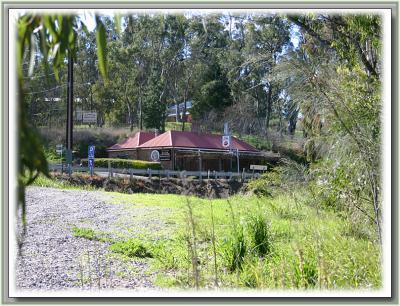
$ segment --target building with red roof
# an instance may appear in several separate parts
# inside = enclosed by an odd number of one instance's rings
[[[223,135],[213,134],[204,134],[195,132],[183,131],[169,131],[157,136],[153,133],[139,132],[133,137],[120,144],[116,144],[108,149],[109,157],[121,157],[152,161],[160,161],[164,169],[177,170],[197,171],[201,169],[203,171],[212,170],[221,171],[240,171],[244,168],[249,169],[250,164],[259,164],[265,162],[264,154],[249,144],[232,136],[227,139]]]
[[[148,132],[139,131],[135,135],[130,137],[121,143],[115,144],[106,150],[109,152],[109,157],[120,158],[126,158],[137,159],[137,148],[142,144],[156,137],[158,135],[153,132]]]

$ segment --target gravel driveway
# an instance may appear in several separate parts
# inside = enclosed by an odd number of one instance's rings
[[[135,208],[130,205],[129,210],[126,204],[110,204],[110,198],[102,193],[93,191],[69,190],[35,187],[29,187],[26,191],[27,219],[27,230],[22,249],[16,261],[16,275],[17,289],[57,289],[80,288],[84,289],[95,288],[110,288],[121,289],[126,288],[142,290],[147,289],[158,289],[153,283],[155,276],[154,272],[149,271],[149,265],[146,259],[126,260],[108,251],[109,242],[96,241],[74,236],[72,230],[74,226],[81,228],[90,228],[98,232],[107,233],[109,237],[121,239],[121,235],[133,233],[129,229],[133,226],[142,226],[148,229],[164,227],[163,221],[147,219],[146,224],[142,225],[138,221],[143,214],[151,215],[151,208]]]

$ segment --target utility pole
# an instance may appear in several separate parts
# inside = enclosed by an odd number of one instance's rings
[[[70,176],[72,172],[72,158],[73,136],[73,60],[72,51],[68,49],[68,72],[67,95],[67,113],[66,136],[66,148],[67,170]]]

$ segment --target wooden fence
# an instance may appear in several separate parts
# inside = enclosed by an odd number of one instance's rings
[[[107,167],[109,168],[94,168],[93,172],[98,175],[112,177],[125,177],[129,176],[131,179],[135,176],[142,176],[150,178],[154,177],[177,178],[190,178],[188,177],[196,178],[200,180],[205,179],[228,179],[226,180],[239,179],[243,181],[259,177],[261,174],[254,172],[245,172],[244,168],[241,173],[235,172],[205,171],[180,171],[164,170],[142,169],[126,169]],[[59,164],[50,164],[48,168],[52,171],[60,171],[62,170],[66,172],[66,166]],[[88,167],[74,166],[72,168],[72,172],[85,172],[90,173],[90,169]]]

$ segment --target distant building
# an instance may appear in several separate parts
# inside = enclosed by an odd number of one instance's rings
[[[158,135],[154,132],[147,132],[139,131],[134,136],[130,137],[123,142],[122,143],[116,144],[107,149],[109,157],[117,158],[121,158],[138,159],[137,148],[142,144],[156,137]]]
[[[202,134],[193,132],[181,131],[169,131],[158,136],[154,133],[144,132],[139,132],[121,144],[114,145],[108,149],[109,157],[119,157],[136,159],[150,161],[159,161],[164,169],[174,170],[201,171],[237,171],[238,167],[237,162],[239,158],[239,172],[244,168],[248,170],[251,164],[258,164],[263,163],[266,159],[264,153],[256,149],[249,144],[232,136],[230,142],[230,147],[227,148],[222,145],[222,135],[212,134]]]
[[[166,121],[169,122],[175,122],[176,120],[177,115],[179,119],[180,122],[183,118],[183,115],[185,107],[185,103],[183,102],[178,104],[178,108],[177,109],[177,105],[173,105],[167,108],[167,117]],[[191,109],[193,104],[192,100],[188,100],[190,101],[186,101],[186,110],[185,114],[187,122],[191,122],[192,119],[191,114]]]

